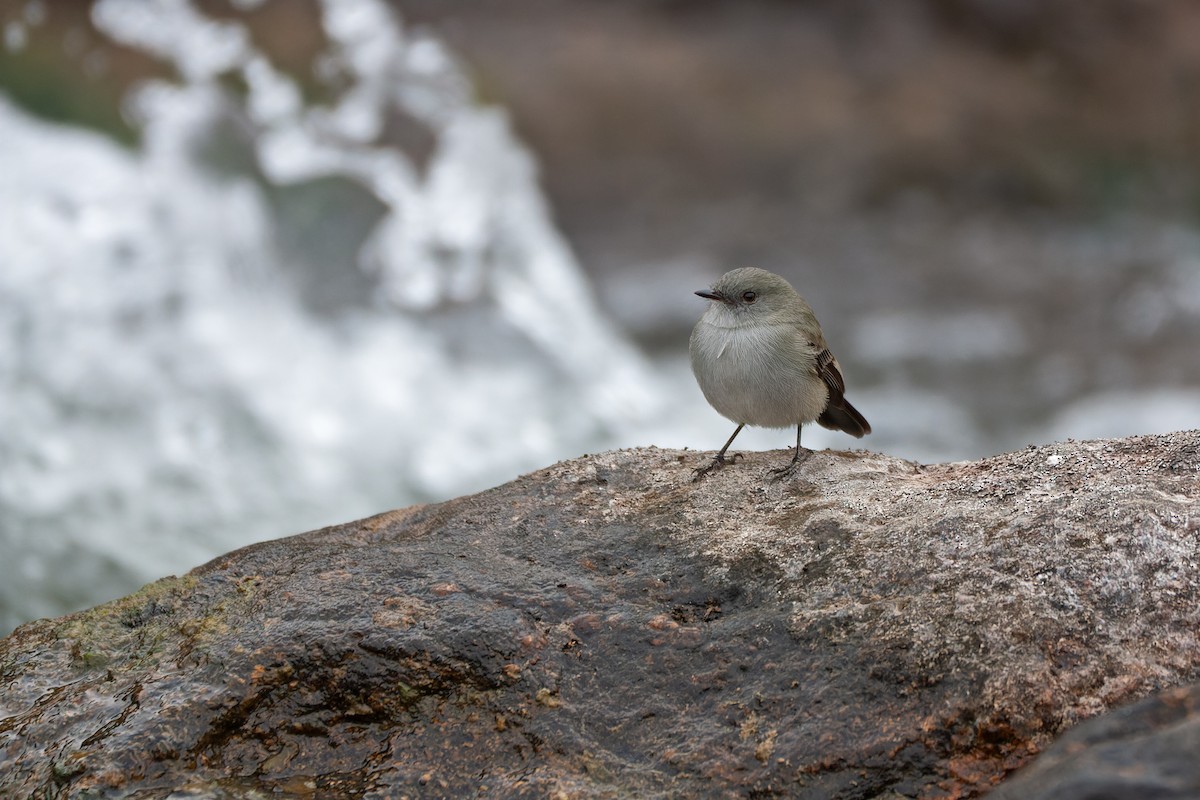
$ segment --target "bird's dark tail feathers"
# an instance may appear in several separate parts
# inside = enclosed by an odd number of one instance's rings
[[[871,427],[867,420],[848,402],[843,397],[837,405],[831,403],[817,420],[818,424],[829,429],[842,431],[858,438],[871,433]]]

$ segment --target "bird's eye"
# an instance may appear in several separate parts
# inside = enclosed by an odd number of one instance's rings
[[[742,298],[744,302],[751,303],[755,302],[757,298],[757,294],[753,291],[747,291],[742,294]]]

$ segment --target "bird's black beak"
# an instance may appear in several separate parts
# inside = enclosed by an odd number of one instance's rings
[[[721,293],[710,290],[699,290],[694,292],[697,295],[706,299],[724,302],[725,298]]]

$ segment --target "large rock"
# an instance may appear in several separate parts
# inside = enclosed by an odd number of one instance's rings
[[[694,485],[690,479],[703,454],[651,449],[606,453],[565,462],[487,492],[247,548],[93,610],[23,626],[0,644],[0,796],[165,796],[176,790],[230,798],[267,794],[333,796],[791,796],[796,797],[969,796],[985,791],[1078,721],[1197,676],[1200,663],[1200,433],[1042,446],[977,462],[923,466],[872,453],[818,452],[789,481],[770,483],[763,474],[787,459],[782,452],[754,454]]]
[[[1192,800],[1200,795],[1200,684],[1172,689],[1083,724],[1068,732],[1032,764],[1004,783],[991,797],[995,800]]]

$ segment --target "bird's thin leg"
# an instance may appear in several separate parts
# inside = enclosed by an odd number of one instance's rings
[[[704,467],[699,467],[692,470],[695,474],[694,481],[698,481],[711,471],[722,468],[726,463],[734,462],[741,454],[734,454],[728,461],[724,458],[726,452],[736,437],[746,424],[744,423],[738,425],[734,432],[714,458],[711,463]]]
[[[719,461],[724,461],[724,455],[736,437],[744,427],[744,423],[738,425],[734,431],[718,453],[715,459]],[[731,457],[731,460],[735,459],[739,456],[736,455]]]
[[[777,480],[787,476],[812,454],[812,451],[803,449],[801,445],[802,424],[797,424],[797,431],[796,448],[792,459],[788,464],[781,468],[770,470],[769,474]]]

